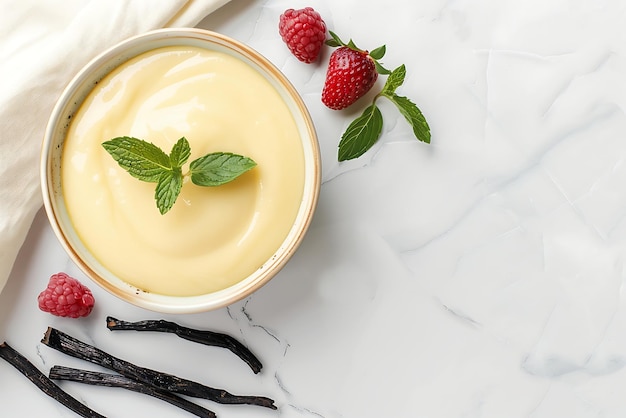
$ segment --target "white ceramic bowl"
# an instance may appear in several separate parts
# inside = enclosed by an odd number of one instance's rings
[[[130,38],[105,51],[90,62],[73,78],[60,97],[51,115],[44,138],[41,159],[41,179],[45,209],[52,227],[60,242],[74,262],[89,278],[112,294],[137,306],[162,313],[189,313],[206,311],[226,306],[248,296],[265,284],[284,266],[297,249],[311,221],[318,199],[320,184],[320,159],[317,138],[313,124],[305,105],[295,89],[282,73],[264,57],[246,45],[217,33],[195,29],[163,29]],[[226,53],[243,61],[264,77],[277,91],[290,110],[298,128],[304,152],[304,192],[295,221],[280,247],[258,270],[228,288],[207,294],[195,296],[170,296],[145,292],[129,284],[114,274],[91,254],[74,229],[65,204],[61,182],[61,156],[70,121],[94,86],[111,71],[128,60],[152,49],[173,45],[199,47]]]

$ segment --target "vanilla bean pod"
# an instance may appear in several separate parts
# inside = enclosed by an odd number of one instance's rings
[[[172,393],[134,380],[121,375],[115,374],[104,373],[55,365],[51,369],[49,373],[49,378],[53,380],[63,380],[77,382],[91,385],[122,388],[154,397],[169,403],[199,417],[208,418],[216,418],[216,414],[212,411],[178,396]]]
[[[0,357],[4,359],[37,386],[42,392],[51,397],[69,409],[73,411],[82,417],[89,418],[105,418],[105,417],[89,408],[74,398],[54,383],[38,369],[26,358],[5,342],[0,345]]]
[[[266,407],[272,409],[277,409],[272,399],[259,396],[246,396],[234,395],[222,389],[218,389],[206,386],[199,383],[168,374],[141,367],[120,359],[49,326],[41,342],[49,347],[68,355],[100,365],[130,378],[167,391],[198,398],[208,399],[223,404],[245,404]]]
[[[119,330],[150,331],[174,333],[179,337],[190,341],[210,346],[214,346],[228,349],[249,365],[255,374],[261,371],[262,365],[259,359],[245,346],[240,341],[229,335],[212,331],[192,329],[173,322],[162,320],[148,320],[133,322],[124,321],[109,316],[106,320],[108,329],[112,331]]]

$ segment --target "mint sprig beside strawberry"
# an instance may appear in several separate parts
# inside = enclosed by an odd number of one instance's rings
[[[375,102],[381,97],[385,97],[395,104],[400,112],[411,126],[415,137],[422,142],[430,143],[431,136],[429,126],[424,116],[417,106],[407,97],[396,95],[395,90],[403,84],[406,73],[404,63],[391,72],[382,90],[375,96],[371,105],[367,107],[360,116],[350,123],[340,140],[338,154],[338,161],[344,161],[359,157],[371,148],[379,139],[382,131],[383,123],[383,116]]]
[[[191,162],[189,166],[189,171],[183,174],[182,167],[188,160],[191,154],[189,142],[185,137],[181,137],[174,145],[168,155],[157,146],[149,142],[133,137],[124,136],[114,138],[101,144],[103,148],[112,156],[115,161],[133,177],[146,182],[157,183],[154,195],[159,212],[163,215],[171,209],[176,201],[182,189],[185,177],[189,177],[195,185],[209,187],[219,186],[234,180],[242,174],[256,166],[256,162],[247,157],[227,152],[214,152],[198,158]]]
[[[396,94],[396,90],[405,82],[406,70],[404,63],[392,71],[385,68],[380,62],[386,51],[385,44],[369,52],[358,48],[352,40],[345,44],[334,32],[329,31],[331,38],[326,41],[326,45],[338,48],[331,55],[322,97],[322,101],[331,109],[342,109],[351,105],[368,92],[373,86],[379,75],[389,75],[383,88],[374,98],[371,104],[348,126],[339,143],[338,160],[343,161],[359,157],[371,148],[378,140],[382,132],[383,122],[383,117],[376,103],[379,98],[384,97],[394,103],[400,112],[412,127],[415,137],[422,142],[430,143],[430,128],[424,116],[417,106],[409,98]]]

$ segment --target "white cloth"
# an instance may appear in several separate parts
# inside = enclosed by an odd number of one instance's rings
[[[0,20],[0,147],[0,293],[5,285],[35,215],[42,205],[39,175],[39,159],[41,143],[47,122],[55,102],[63,89],[70,80],[89,60],[108,47],[130,36],[162,27],[193,27],[213,11],[225,4],[229,0],[65,0],[61,2],[41,0],[4,0]]]

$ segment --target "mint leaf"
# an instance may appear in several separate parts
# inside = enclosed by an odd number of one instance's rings
[[[182,188],[182,173],[180,168],[176,168],[172,170],[162,172],[159,177],[155,193],[155,198],[157,206],[161,214],[162,215],[166,213],[172,208]]]
[[[182,167],[182,165],[186,163],[191,153],[191,151],[189,143],[185,137],[181,137],[173,147],[170,153],[169,159],[172,167]]]
[[[398,108],[401,113],[411,125],[416,138],[422,142],[429,143],[431,138],[429,125],[422,113],[415,104],[405,97],[394,94],[387,96]]]
[[[165,171],[171,169],[170,157],[154,144],[132,137],[117,137],[103,143],[102,145],[107,152],[117,161],[119,165],[127,171],[134,177],[140,180],[148,182],[158,182],[161,174]]]
[[[406,69],[404,63],[391,72],[380,94],[380,95],[385,96],[390,98],[394,94],[396,89],[403,84],[406,74]]]
[[[236,154],[220,152],[216,152],[204,156],[192,161],[190,165],[191,179],[194,184],[202,186],[218,186],[224,184],[233,180],[245,172],[256,166],[256,162],[249,158]]]
[[[363,113],[350,124],[344,133],[339,144],[338,160],[343,161],[357,158],[371,148],[378,139],[382,131],[383,119],[382,114],[374,103],[365,109]]]

